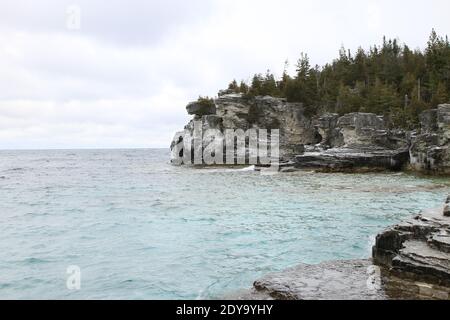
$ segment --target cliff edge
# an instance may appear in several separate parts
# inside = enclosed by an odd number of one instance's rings
[[[352,113],[341,116],[337,114],[324,114],[320,116],[308,116],[302,103],[289,103],[285,99],[266,96],[250,98],[240,94],[223,94],[209,104],[194,102],[187,105],[187,111],[193,118],[184,129],[176,134],[171,145],[173,164],[180,155],[176,146],[194,135],[196,123],[203,130],[214,130],[223,134],[228,130],[237,130],[262,129],[268,132],[267,140],[271,140],[271,131],[278,130],[277,139],[279,139],[279,160],[281,172],[308,169],[331,172],[350,172],[392,170],[407,170],[428,174],[450,175],[450,105],[440,105],[437,109],[425,111],[421,116],[421,129],[411,132],[388,127],[386,119],[381,116],[369,113]],[[220,141],[203,139],[200,144],[189,146],[191,153],[196,147],[201,154],[210,147],[223,148],[223,155],[227,154],[223,136]],[[247,150],[244,163],[237,163],[237,155],[233,164],[253,164],[262,165],[258,157],[256,163],[250,163],[249,157],[252,151]],[[206,164],[201,161],[195,164]]]

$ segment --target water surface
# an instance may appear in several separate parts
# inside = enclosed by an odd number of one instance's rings
[[[34,299],[38,298],[77,299],[177,299],[218,298],[242,288],[250,287],[253,281],[268,272],[280,270],[301,263],[317,263],[329,260],[369,257],[375,235],[384,228],[423,209],[440,205],[450,189],[446,179],[422,178],[404,174],[319,174],[308,172],[264,176],[252,171],[235,169],[197,169],[171,166],[167,163],[169,150],[0,151],[0,298]],[[66,288],[66,268],[71,265],[80,266],[82,273],[81,291],[71,291]]]

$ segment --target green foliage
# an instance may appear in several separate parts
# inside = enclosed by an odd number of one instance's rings
[[[376,78],[375,84],[370,88],[366,99],[365,100],[365,105],[363,106],[361,111],[383,115],[389,115],[391,111],[397,109],[401,107],[401,100],[394,87],[384,83],[380,80]]]
[[[198,104],[207,107],[211,107],[215,106],[214,101],[213,99],[208,97],[209,96],[202,97],[204,96],[199,96],[198,100],[197,101]]]
[[[279,97],[281,96],[281,92],[273,74],[268,70],[265,76],[261,74],[255,74],[252,80],[251,86],[248,91],[248,95],[251,97],[260,96],[270,96]]]
[[[237,83],[236,80],[234,80],[229,84],[228,89],[228,90],[235,93],[239,93],[240,91],[240,87]]]
[[[375,45],[367,51],[359,47],[354,55],[342,46],[338,58],[322,67],[311,67],[308,55],[302,52],[296,66],[296,73],[292,78],[287,71],[287,61],[281,79],[277,81],[274,75],[268,71],[265,75],[257,74],[253,77],[249,87],[243,81],[239,86],[234,80],[228,88],[234,92],[240,92],[249,97],[268,95],[285,98],[290,102],[302,102],[308,114],[324,112],[333,112],[341,114],[352,112],[369,112],[386,116],[393,126],[412,128],[418,125],[418,115],[424,110],[435,107],[439,104],[450,102],[450,44],[448,38],[440,36],[433,30],[424,51],[411,49],[406,45],[400,45],[398,39],[388,40],[384,36],[382,46]]]
[[[244,95],[248,94],[249,88],[249,86],[243,81],[241,81],[239,88],[239,92],[244,94]]]
[[[358,86],[354,89],[348,86],[342,84],[339,89],[339,93],[337,98],[336,111],[338,113],[341,115],[348,113],[356,112],[360,111],[361,107],[364,103],[364,99],[361,95],[361,90]]]

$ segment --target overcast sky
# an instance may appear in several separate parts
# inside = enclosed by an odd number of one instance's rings
[[[287,58],[293,67],[301,52],[307,52],[313,64],[322,64],[334,58],[342,44],[354,51],[359,45],[366,48],[381,41],[383,35],[397,38],[413,47],[423,48],[433,27],[442,35],[450,31],[450,2],[446,0],[419,1],[415,0],[380,1],[342,0],[281,0],[273,1],[219,0],[213,1],[187,0],[95,0],[38,0],[0,0],[0,149],[52,148],[109,148],[168,147],[175,131],[182,129],[189,118],[185,110],[186,104],[200,95],[213,96],[233,78],[248,80],[252,74],[270,69],[278,75],[282,72],[284,62]]]

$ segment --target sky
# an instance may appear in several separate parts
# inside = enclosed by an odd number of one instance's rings
[[[419,1],[415,0],[380,1],[370,0],[279,0],[275,1],[257,0],[166,0],[162,1],[122,0],[16,0],[12,1],[0,0],[0,149],[139,148],[167,148],[176,132],[183,128],[190,118],[186,113],[185,105],[200,95],[216,96],[219,89],[224,89],[232,79],[249,80],[254,73],[264,73],[269,69],[277,75],[281,74],[287,59],[292,70],[302,51],[308,53],[312,64],[324,64],[335,58],[341,45],[354,51],[360,46],[367,48],[382,41],[383,36],[396,38],[414,48],[423,48],[433,27],[440,34],[450,33],[450,2],[446,0]]]

